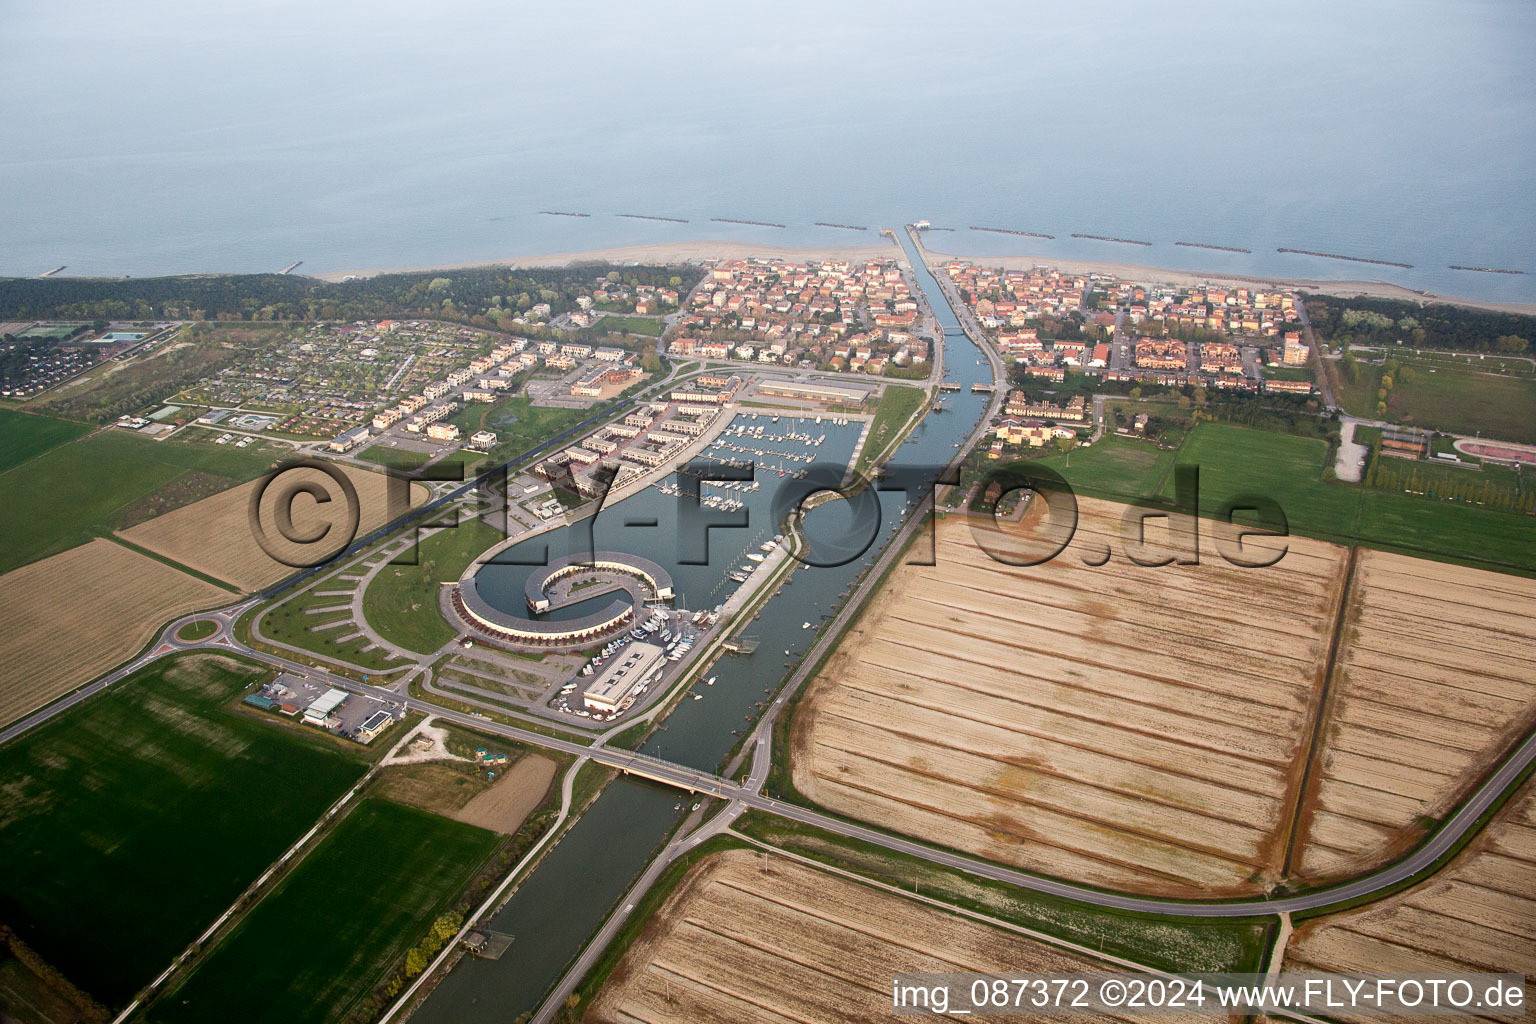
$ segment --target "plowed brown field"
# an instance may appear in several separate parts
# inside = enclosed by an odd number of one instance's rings
[[[1452,972],[1517,972],[1527,976],[1526,1005],[1536,1000],[1536,847],[1536,788],[1528,782],[1523,791],[1449,868],[1429,882],[1372,906],[1323,918],[1298,926],[1289,945],[1284,964],[1286,970],[1397,974],[1408,973],[1443,975]],[[1500,1019],[1527,1020],[1524,1008],[1519,1013]]]
[[[936,566],[901,566],[817,677],[795,717],[791,740],[793,782],[802,794],[833,811],[1005,863],[1122,890],[1173,895],[1209,895],[1262,891],[1279,877],[1343,584],[1345,551],[1332,545],[1290,537],[1286,555],[1272,568],[1237,568],[1217,556],[1211,523],[1202,523],[1202,565],[1141,567],[1124,557],[1120,505],[1085,500],[1076,536],[1067,550],[1043,566],[1021,568],[996,562],[977,545],[968,519],[951,516],[938,525]],[[1006,538],[1019,545],[1037,542],[1042,528],[1029,517]],[[1108,565],[1090,566],[1109,549]]]
[[[891,1020],[892,976],[898,972],[1066,972],[1109,968],[1084,958],[775,856],[732,850],[705,859],[684,878],[616,968],[584,1018],[599,1024],[833,1024]]]
[[[126,540],[247,591],[259,589],[293,573],[295,569],[270,557],[257,541],[250,520],[250,500],[261,480],[246,483],[150,520],[120,533]],[[281,490],[295,483],[315,483],[332,498],[325,505],[301,494],[292,502],[293,536],[311,536],[329,524],[331,532],[326,538],[344,539],[345,505],[339,486],[324,473],[313,470],[294,470],[280,476],[263,496],[263,521],[279,552],[293,562],[316,552],[283,544],[271,514]],[[359,536],[387,521],[386,474],[340,466],[356,488],[360,515]],[[422,484],[412,484],[411,505],[420,504],[429,494]]]
[[[1360,551],[1307,803],[1298,827],[1299,872],[1312,880],[1358,874],[1401,853],[1421,837],[1426,820],[1445,814],[1514,741],[1536,722],[1536,580],[1371,551]]]
[[[119,544],[99,539],[4,574],[0,583],[0,724],[12,721],[104,673],[142,647],[162,623],[187,612],[229,602],[231,593]]]

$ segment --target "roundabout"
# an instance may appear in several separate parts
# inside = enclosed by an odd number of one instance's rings
[[[484,563],[476,563],[452,588],[449,604],[459,625],[473,637],[495,644],[543,650],[575,650],[631,627],[637,620],[637,609],[673,599],[673,579],[663,567],[647,559],[622,552],[602,551],[590,555],[571,555],[556,559],[530,574],[524,588],[524,599],[530,616],[516,615],[495,606],[480,591],[476,574]],[[600,609],[574,618],[556,619],[542,617],[568,607],[616,592],[625,592]]]

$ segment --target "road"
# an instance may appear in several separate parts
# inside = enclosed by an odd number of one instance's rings
[[[1310,347],[1315,376],[1325,410],[1334,411],[1338,409],[1324,362],[1323,357],[1305,307],[1305,302],[1295,304],[1303,328],[1305,343]]]

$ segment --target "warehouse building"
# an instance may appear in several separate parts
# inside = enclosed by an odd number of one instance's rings
[[[771,378],[766,378],[757,383],[758,394],[818,402],[861,407],[870,397],[871,389]]]
[[[623,650],[617,660],[607,667],[582,696],[587,709],[604,713],[613,713],[641,687],[656,679],[664,666],[665,651],[662,647],[647,643],[636,643]]]

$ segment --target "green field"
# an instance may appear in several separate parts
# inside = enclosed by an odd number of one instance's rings
[[[349,1008],[381,981],[388,968],[424,935],[436,916],[447,908],[500,841],[496,834],[381,799],[363,799],[273,893],[266,897],[181,985],[161,998],[145,1016],[153,1022],[331,1022],[345,1019]]]
[[[275,452],[261,443],[245,450],[198,441],[175,439],[159,442],[123,431],[108,431],[53,448],[0,474],[0,535],[8,540],[0,557],[0,573],[78,545],[119,527],[123,510],[191,475],[210,475],[224,480],[226,487],[258,476],[273,463]],[[205,495],[201,486],[185,496],[188,500]]]
[[[1341,543],[1354,543],[1415,554],[1536,571],[1536,519],[1522,514],[1440,501],[1422,496],[1369,489],[1323,479],[1331,451],[1324,441],[1221,424],[1201,423],[1177,452],[1177,465],[1199,466],[1201,513],[1215,516],[1227,501],[1245,495],[1263,495],[1277,501],[1286,514],[1292,532]],[[1171,501],[1175,482],[1172,472],[1163,482],[1159,497]]]
[[[1227,503],[1243,497],[1262,496],[1279,503],[1292,533],[1344,544],[1355,544],[1489,567],[1536,573],[1536,518],[1524,514],[1417,494],[1337,482],[1324,472],[1332,465],[1333,451],[1325,440],[1219,423],[1198,423],[1176,452],[1108,434],[1089,449],[1041,457],[1038,461],[1060,472],[1078,494],[1135,504],[1165,505],[1174,499],[1177,466],[1198,467],[1201,515],[1219,518]],[[1484,479],[1477,471],[1419,462],[1421,474],[1439,479]],[[1515,474],[1490,467],[1486,479],[1511,487]],[[998,463],[983,463],[983,470],[997,467]]]
[[[48,450],[82,435],[93,428],[87,425],[43,416],[0,409],[0,474]]]
[[[1536,380],[1532,376],[1489,372],[1482,365],[1394,356],[1413,373],[1410,380],[1398,380],[1387,397],[1386,419],[1418,427],[1524,443],[1536,443]],[[1336,395],[1343,408],[1355,415],[1375,419],[1383,366],[1359,361],[1357,383],[1343,382]]]
[[[657,337],[664,331],[665,323],[660,317],[654,318],[644,316],[607,314],[600,318],[589,330],[595,333],[602,334],[622,332],[653,337]]]
[[[438,597],[441,581],[455,581],[476,556],[505,537],[502,532],[474,518],[454,528],[437,532],[421,541],[414,552],[418,565],[385,565],[370,583],[364,596],[363,611],[370,624],[385,638],[405,648],[425,654],[434,652],[457,635],[457,631],[444,620],[439,610]]]
[[[199,655],[159,662],[0,750],[0,860],[0,921],[16,929],[43,957],[104,1004],[120,1006],[155,976],[364,773],[363,749],[234,709],[230,702],[270,670],[225,658]]]
[[[872,419],[866,441],[854,470],[858,473],[866,472],[888,450],[892,449],[898,439],[897,433],[917,409],[922,406],[927,397],[925,389],[902,385],[887,385]]]
[[[1076,449],[1069,453],[1046,456],[1037,461],[1061,473],[1077,493],[1124,502],[1134,502],[1155,495],[1176,454],[1171,450],[1163,450],[1153,441],[1126,438],[1112,433],[1107,433],[1090,447]]]

